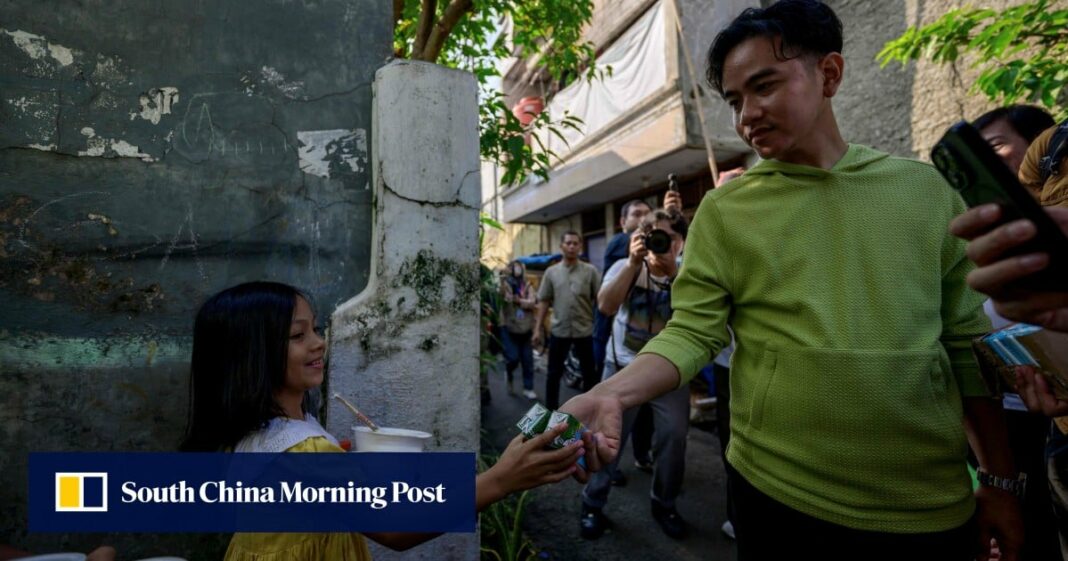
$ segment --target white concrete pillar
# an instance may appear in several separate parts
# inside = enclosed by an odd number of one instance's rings
[[[434,434],[428,449],[436,451],[478,451],[480,411],[478,388],[479,316],[478,212],[480,191],[477,84],[470,74],[422,62],[396,61],[377,71],[374,84],[372,161],[375,209],[371,274],[367,289],[339,307],[332,317],[328,394],[338,391],[380,425],[421,430]],[[446,535],[400,555],[374,546],[374,559],[478,559],[478,535]],[[352,415],[330,399],[326,427],[335,435],[351,435]]]

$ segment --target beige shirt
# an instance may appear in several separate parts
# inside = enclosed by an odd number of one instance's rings
[[[561,262],[548,268],[543,277],[538,294],[538,301],[550,304],[553,309],[553,313],[550,332],[554,337],[567,338],[591,337],[593,330],[593,310],[596,303],[596,296],[601,280],[600,274],[593,265],[579,261],[572,265]]]

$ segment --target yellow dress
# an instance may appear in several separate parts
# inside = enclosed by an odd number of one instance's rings
[[[311,561],[315,560],[348,561],[371,561],[371,556],[364,537],[358,533],[234,533],[225,556],[225,561]],[[289,452],[345,452],[324,437],[310,437],[284,451]]]

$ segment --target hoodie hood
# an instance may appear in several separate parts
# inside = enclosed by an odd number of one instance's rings
[[[859,171],[869,164],[882,160],[890,156],[886,153],[861,145],[849,144],[847,151],[843,156],[830,170],[804,165],[787,163],[772,159],[764,160],[746,172],[746,175],[770,175],[781,174],[787,176],[805,176],[817,178],[823,178],[839,172],[854,172]]]

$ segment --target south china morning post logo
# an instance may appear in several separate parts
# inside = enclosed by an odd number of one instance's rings
[[[57,472],[54,477],[55,487],[55,512],[108,512],[107,490],[108,474],[103,472],[78,473],[72,472]]]
[[[67,453],[30,453],[29,478],[29,531],[34,532],[329,532],[474,532],[477,522],[474,497],[475,461],[474,453],[444,452],[413,454],[389,453],[359,454]]]

